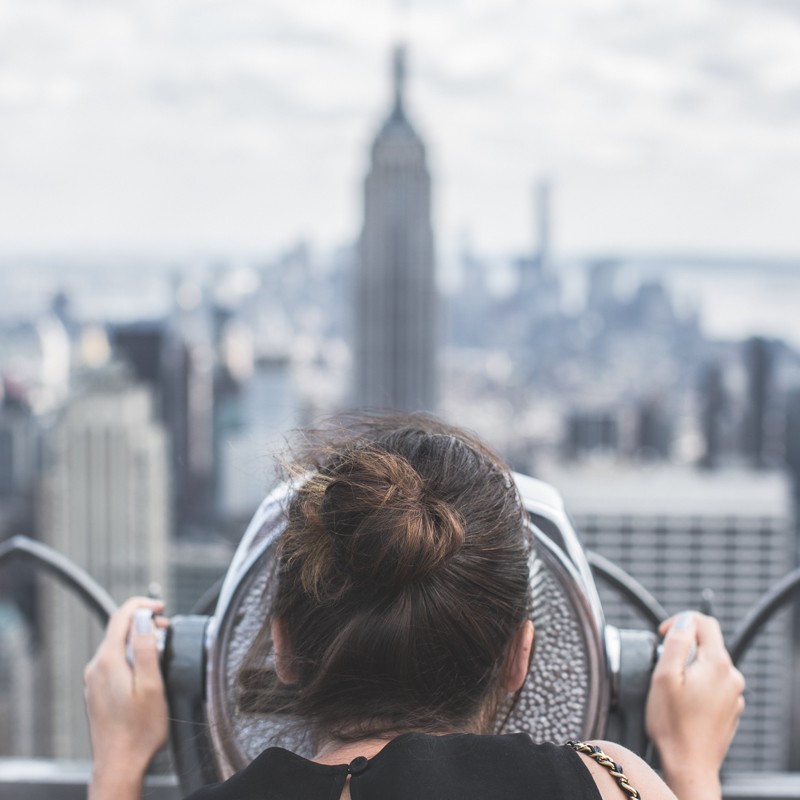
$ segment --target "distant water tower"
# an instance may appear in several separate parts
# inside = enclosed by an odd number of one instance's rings
[[[404,107],[405,65],[404,48],[397,47],[394,54],[394,101],[392,110],[373,143],[370,169],[364,185],[364,221],[359,244],[356,285],[355,396],[358,407],[370,409],[433,410],[436,404],[436,294],[433,235],[431,221],[431,185],[423,142],[409,121]]]

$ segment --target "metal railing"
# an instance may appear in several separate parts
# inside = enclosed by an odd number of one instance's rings
[[[90,762],[43,759],[0,759],[0,800],[85,800],[91,767]],[[176,775],[152,775],[147,778],[144,795],[145,800],[180,800],[181,796]]]
[[[60,800],[84,800],[91,770],[91,762],[44,759],[0,758],[0,800],[50,800],[56,796]],[[32,562],[50,573],[79,595],[103,623],[116,606],[108,594],[86,573],[51,549],[26,537],[14,537],[0,544],[0,562],[16,558]],[[760,773],[730,773],[723,776],[723,796],[725,800],[784,800],[800,798],[800,773]],[[737,662],[759,631],[777,610],[787,604],[800,593],[800,569],[796,569],[787,575],[753,607],[732,638],[730,650]],[[666,614],[656,599],[634,579],[618,567],[597,554],[587,553],[594,574],[609,584],[642,613],[651,625],[655,626]],[[179,800],[182,796],[177,776],[173,774],[148,775],[144,796],[145,800]],[[201,600],[204,610],[211,610],[219,588],[216,583]]]
[[[85,800],[91,765],[84,761],[62,761],[42,759],[0,759],[0,800]],[[723,778],[723,800],[797,800],[800,796],[800,773],[735,773]],[[152,775],[147,778],[143,800],[182,800],[176,775]]]

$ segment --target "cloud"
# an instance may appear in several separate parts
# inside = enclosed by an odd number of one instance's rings
[[[512,248],[528,241],[530,182],[539,171],[549,173],[564,186],[558,211],[560,246],[574,249],[641,243],[643,232],[632,228],[626,209],[648,205],[654,211],[646,232],[654,245],[721,245],[731,179],[753,195],[752,223],[730,233],[749,244],[800,248],[800,232],[785,229],[783,207],[773,210],[773,223],[755,207],[756,187],[763,196],[763,176],[784,174],[800,187],[800,13],[782,0],[560,0],[419,0],[404,23],[384,2],[348,0],[320,4],[275,0],[131,0],[127,3],[0,0],[0,185],[0,212],[7,221],[0,247],[49,241],[54,248],[103,236],[124,240],[276,246],[306,232],[332,243],[354,237],[360,225],[358,187],[366,166],[366,148],[389,104],[389,47],[398,29],[410,32],[409,106],[429,145],[435,176],[440,241],[453,240],[466,222],[487,246]],[[699,181],[716,188],[704,192],[704,225],[680,223]],[[787,177],[774,202],[795,203]],[[172,222],[163,215],[170,204],[183,209]],[[104,210],[103,197],[114,197],[113,221]],[[653,198],[654,186],[663,186],[664,198]],[[147,194],[159,199],[149,212]],[[269,212],[270,225],[257,224]]]

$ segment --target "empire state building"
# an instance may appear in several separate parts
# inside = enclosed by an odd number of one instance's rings
[[[356,286],[356,399],[359,407],[369,409],[433,410],[436,402],[436,294],[431,217],[431,185],[423,143],[409,121],[404,107],[405,51],[399,46],[394,53],[394,103],[372,146],[370,168],[364,186],[364,223],[360,239]]]

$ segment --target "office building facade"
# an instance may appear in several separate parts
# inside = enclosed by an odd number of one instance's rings
[[[43,540],[86,570],[120,603],[130,595],[146,593],[150,584],[157,583],[167,593],[167,549],[170,520],[168,450],[163,427],[156,421],[150,389],[133,382],[118,370],[95,374],[68,402],[45,440],[46,461],[42,488],[40,529]],[[58,758],[81,758],[89,756],[88,736],[84,710],[82,672],[102,636],[101,626],[81,601],[47,578],[42,579],[43,640],[46,650],[47,697],[51,755]]]
[[[560,489],[586,549],[596,551],[620,566],[646,587],[670,613],[702,606],[704,589],[713,592],[711,604],[728,640],[755,602],[791,569],[794,559],[790,485],[782,473],[742,470],[703,472],[671,466],[635,469],[596,464],[544,471],[547,479]],[[790,618],[783,612],[761,631],[740,665],[748,684],[747,706],[727,763],[731,771],[784,770],[789,759],[787,732],[791,689],[791,651]],[[600,583],[600,592],[608,623],[623,627],[644,627],[643,621],[617,593]]]

